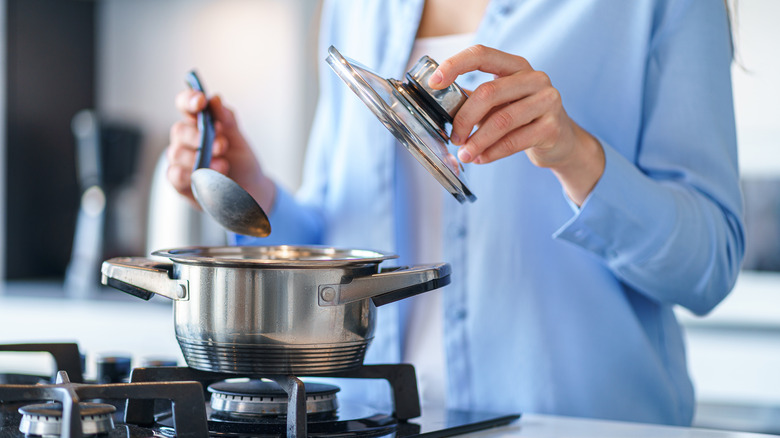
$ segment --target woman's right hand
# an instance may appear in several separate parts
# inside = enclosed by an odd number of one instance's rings
[[[272,180],[265,176],[257,159],[248,143],[239,129],[234,112],[223,105],[220,96],[215,96],[210,99],[209,104],[214,120],[215,136],[212,152],[211,168],[230,177],[254,197],[264,211],[270,212],[275,192],[275,186]],[[197,114],[206,107],[206,99],[202,92],[187,89],[180,92],[176,98],[176,107],[184,117],[173,125],[170,132],[170,143],[166,151],[169,164],[167,175],[170,182],[177,191],[191,201],[193,205],[198,206],[190,187],[190,177],[194,167],[200,138],[197,126]]]

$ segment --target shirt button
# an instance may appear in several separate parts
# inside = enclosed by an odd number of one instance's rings
[[[453,309],[446,314],[446,319],[456,321],[461,321],[466,319],[467,315],[467,310],[462,308],[458,309]]]
[[[455,238],[462,238],[467,235],[466,234],[466,227],[465,227],[461,225],[453,225],[447,228],[447,234],[452,237]]]

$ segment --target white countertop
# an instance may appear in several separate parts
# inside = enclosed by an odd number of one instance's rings
[[[6,288],[14,291],[14,295],[0,295],[0,343],[51,343],[76,342],[81,352],[87,356],[86,375],[94,375],[94,357],[102,355],[119,355],[131,357],[134,362],[133,366],[140,366],[145,359],[160,358],[176,360],[183,365],[183,357],[175,337],[172,307],[166,299],[149,302],[109,289],[105,298],[100,300],[86,300],[42,295],[38,292],[56,291],[59,286],[55,284],[16,283]],[[22,372],[47,374],[53,371],[53,361],[48,354],[43,354],[32,362],[28,353],[3,353],[0,357],[3,372]]]
[[[738,438],[765,437],[776,436],[741,432],[722,431],[707,429],[664,426],[634,423],[543,415],[537,414],[524,414],[519,420],[509,425],[473,433],[467,436],[475,438],[508,437],[557,438],[561,437],[582,438],[614,438],[639,437],[672,438]]]

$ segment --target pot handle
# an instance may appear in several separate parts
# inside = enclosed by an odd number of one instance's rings
[[[371,298],[376,306],[387,304],[428,291],[442,287],[450,283],[451,266],[447,263],[383,269],[380,273],[367,276],[346,279],[340,284],[332,284],[318,285],[318,305],[323,306],[337,306],[364,299]]]
[[[175,301],[188,300],[188,281],[173,278],[173,264],[140,257],[117,257],[103,262],[101,270],[102,274],[101,283],[142,299],[149,300],[155,293]]]

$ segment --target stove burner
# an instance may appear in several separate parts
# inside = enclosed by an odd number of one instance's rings
[[[63,408],[61,403],[44,403],[24,406],[18,409],[19,413],[23,415],[18,429],[27,436],[57,437],[61,435],[62,425]],[[114,428],[112,414],[117,410],[113,405],[106,404],[80,402],[79,405],[83,435],[88,436],[94,436],[107,433]]]
[[[209,385],[208,391],[212,393],[211,400],[211,407],[217,413],[236,415],[267,416],[287,416],[289,395],[277,382],[257,379],[240,378],[238,379],[230,379]],[[310,416],[314,414],[322,415],[334,413],[338,407],[336,395],[340,388],[333,385],[304,382],[306,397],[306,411]]]

